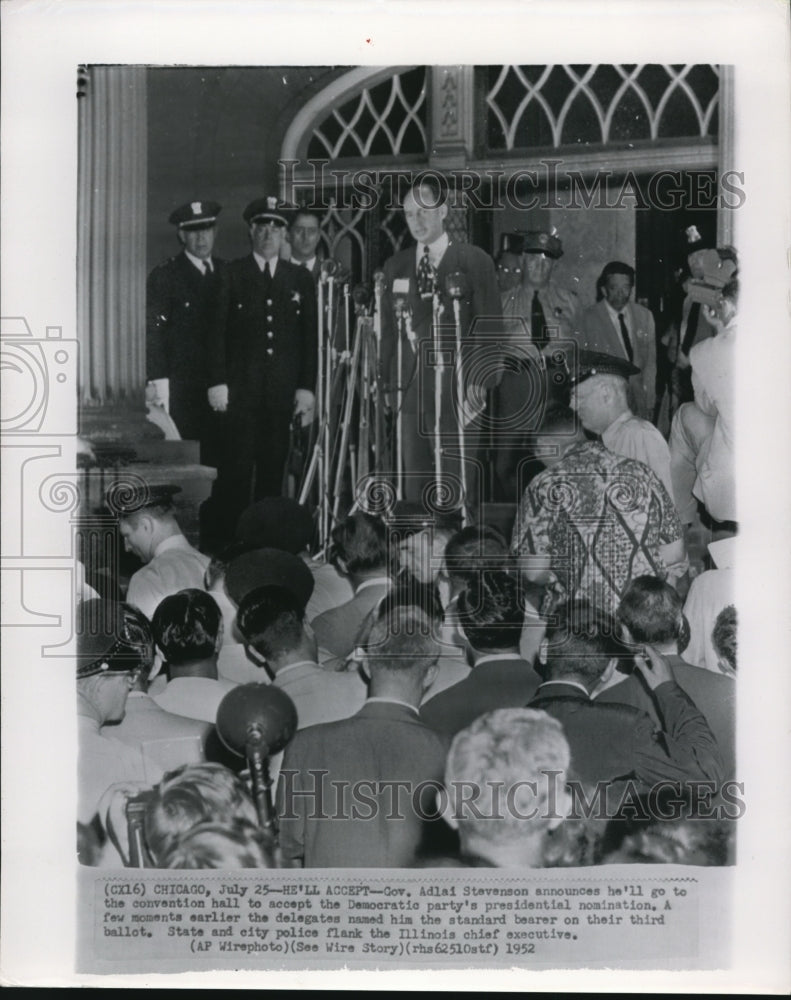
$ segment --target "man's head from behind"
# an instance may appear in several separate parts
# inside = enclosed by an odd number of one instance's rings
[[[481,525],[470,525],[458,531],[449,539],[444,552],[444,571],[450,583],[452,593],[457,593],[487,570],[507,567],[510,560],[507,541],[497,529]]]
[[[124,717],[127,698],[141,672],[148,673],[153,662],[153,644],[151,627],[145,615],[133,606],[95,599],[80,602],[77,613],[77,691],[101,726],[109,722],[119,722]]]
[[[304,623],[304,608],[295,595],[285,588],[276,586],[262,586],[248,593],[241,601],[237,615],[237,625],[248,647],[273,673],[293,662],[300,660],[317,661],[317,645],[312,630]]]
[[[403,606],[391,606],[373,622],[367,636],[363,665],[364,670],[371,678],[371,694],[382,697],[394,697],[418,706],[423,694],[435,680],[440,649],[435,639],[431,620],[420,608]]]
[[[548,624],[545,638],[542,642],[538,658],[543,666],[542,672],[545,681],[572,681],[582,684],[590,693],[601,684],[606,683],[616,668],[619,658],[630,655],[616,635],[615,620],[585,601],[577,600],[561,606],[556,610],[554,623]]]
[[[154,639],[170,668],[180,668],[215,659],[222,641],[222,615],[216,602],[210,594],[198,589],[190,588],[164,598],[157,607],[152,620]]]
[[[458,613],[460,625],[474,653],[483,654],[498,652],[514,652],[518,650],[524,621],[524,608],[516,579],[503,571],[488,571],[472,579],[468,587],[460,593],[458,604]]]
[[[387,528],[382,519],[374,515],[361,512],[356,512],[337,525],[332,531],[333,559],[342,571],[352,577],[362,577],[376,575],[385,575],[388,571],[388,535]]]
[[[568,812],[569,800],[564,784],[570,760],[570,749],[561,724],[543,711],[524,708],[498,709],[484,714],[455,736],[447,758],[445,780],[448,802],[445,818],[459,833],[463,853],[480,856],[497,865],[541,866],[544,836],[560,824]]]
[[[645,575],[636,578],[630,583],[623,595],[616,617],[626,640],[635,643],[646,643],[658,647],[672,645],[675,649],[685,630],[682,600],[672,586],[654,576]]]

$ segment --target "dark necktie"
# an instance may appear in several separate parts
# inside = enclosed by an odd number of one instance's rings
[[[681,348],[683,354],[688,355],[694,343],[697,329],[700,311],[700,302],[693,302],[688,315],[687,324]]]
[[[546,321],[544,311],[539,299],[539,294],[538,289],[535,289],[531,306],[531,337],[532,341],[537,347],[544,347],[547,341],[546,332]]]
[[[427,297],[433,295],[435,280],[435,274],[434,269],[430,261],[428,246],[425,246],[423,254],[419,262],[417,272],[417,282],[418,294],[422,297]]]
[[[631,343],[627,326],[622,312],[618,314],[621,336],[626,353],[629,361],[633,363],[633,348]]]
[[[273,276],[271,272],[271,265],[270,261],[266,261],[265,265],[262,271],[262,281],[265,289],[269,289],[273,280]]]

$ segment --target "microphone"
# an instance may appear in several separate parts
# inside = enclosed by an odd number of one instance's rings
[[[326,258],[321,262],[320,273],[321,282],[326,282],[331,279],[335,278],[340,270],[340,265],[338,261],[332,258]]]
[[[466,274],[461,271],[456,271],[451,273],[446,277],[445,288],[449,296],[456,301],[468,297],[470,290],[470,285]]]
[[[400,318],[407,310],[407,306],[409,291],[409,279],[394,279],[392,287],[392,293],[396,315]]]
[[[352,292],[352,297],[355,305],[356,313],[363,315],[368,315],[370,306],[372,301],[372,290],[369,285],[363,284],[354,285]]]

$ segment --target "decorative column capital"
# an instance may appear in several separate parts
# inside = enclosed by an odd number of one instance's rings
[[[464,167],[472,156],[474,135],[473,106],[474,99],[473,80],[474,67],[467,65],[457,66],[435,66],[431,68],[430,87],[430,143],[429,162],[432,167],[447,169]]]

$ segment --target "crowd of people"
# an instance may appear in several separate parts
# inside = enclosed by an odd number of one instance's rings
[[[689,275],[677,324],[657,332],[651,311],[632,301],[636,272],[618,260],[602,267],[597,304],[586,311],[551,277],[563,244],[555,232],[506,233],[498,260],[449,236],[443,191],[421,182],[404,199],[405,219],[417,244],[384,263],[382,385],[403,397],[404,499],[382,511],[359,503],[334,520],[326,549],[316,559],[316,519],[311,504],[281,494],[290,423],[314,420],[316,283],[321,280],[319,219],[308,210],[288,210],[275,197],[256,200],[245,211],[253,253],[228,265],[211,258],[219,204],[193,201],[172,215],[184,253],[154,271],[149,282],[149,402],[167,409],[219,471],[197,548],[183,535],[177,514],[178,485],[107,491],[125,548],[142,564],[109,600],[85,591],[78,608],[79,854],[84,864],[176,868],[490,866],[515,868],[654,860],[720,865],[733,861],[734,822],[742,812],[735,753],[736,616],[730,575],[737,524],[733,462],[733,370],[738,291],[737,256],[687,229]],[[477,479],[487,420],[496,416],[506,430],[493,465],[500,491],[515,502],[511,535],[486,521]],[[452,367],[429,380],[425,347],[442,315],[456,318],[464,400],[451,390]],[[426,502],[426,486],[437,481],[438,454],[451,478],[469,461],[461,503],[443,508]],[[664,350],[673,373],[660,399],[656,356]],[[257,759],[236,732],[252,719]],[[291,260],[279,256],[288,234]]]

